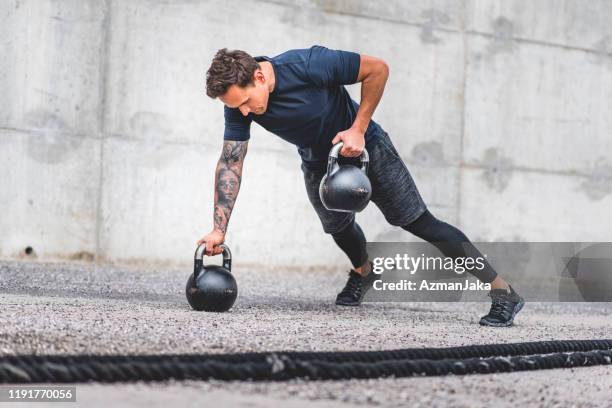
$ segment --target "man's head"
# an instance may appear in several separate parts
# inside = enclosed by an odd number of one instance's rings
[[[227,106],[231,108],[238,108],[245,117],[248,113],[261,114],[266,112],[269,95],[269,80],[253,57],[243,51],[237,50],[231,51],[224,48],[217,52],[206,75],[206,92],[209,97],[218,98]]]

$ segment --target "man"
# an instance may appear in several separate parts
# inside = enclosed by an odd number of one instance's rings
[[[225,105],[225,126],[223,150],[216,169],[213,230],[197,242],[206,242],[206,255],[220,254],[230,216],[239,190],[243,164],[250,135],[250,124],[254,121],[269,131],[298,147],[308,196],[322,223],[324,231],[329,234],[349,258],[353,266],[346,285],[336,298],[336,305],[358,306],[374,280],[366,249],[366,241],[353,213],[328,211],[319,199],[318,186],[326,170],[327,156],[332,145],[342,141],[341,155],[357,161],[365,146],[370,156],[369,175],[373,188],[372,199],[391,225],[398,226],[435,245],[445,255],[451,257],[482,256],[460,230],[435,218],[427,209],[409,172],[386,132],[371,118],[382,96],[389,73],[389,66],[380,59],[347,51],[331,50],[321,46],[314,46],[309,49],[291,50],[275,57],[252,57],[244,51],[218,50],[206,75],[206,89],[208,97],[219,98]],[[480,324],[491,326],[510,326],[525,302],[487,263],[486,268],[473,274],[480,280],[491,284],[492,305],[489,313],[480,320]],[[361,104],[352,100],[343,85],[361,83]]]

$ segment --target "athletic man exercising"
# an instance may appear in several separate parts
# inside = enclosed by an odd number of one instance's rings
[[[372,185],[372,199],[391,225],[398,226],[435,245],[444,255],[452,258],[483,256],[460,230],[434,217],[428,210],[409,172],[386,132],[371,118],[382,96],[389,73],[388,65],[380,59],[347,51],[331,50],[320,45],[307,49],[291,50],[275,57],[252,57],[244,51],[218,50],[206,75],[206,92],[210,98],[219,98],[224,104],[225,127],[223,149],[215,172],[214,226],[211,232],[199,240],[198,244],[206,241],[206,255],[222,253],[219,246],[224,240],[231,213],[240,187],[243,163],[247,150],[251,122],[256,122],[264,128],[298,147],[308,196],[321,221],[325,233],[329,233],[352,262],[347,284],[337,296],[336,305],[358,306],[375,279],[366,251],[366,240],[352,213],[328,211],[322,204],[317,191],[320,181],[326,170],[327,156],[332,145],[342,141],[341,155],[355,161],[366,147],[370,156],[369,175]],[[492,305],[489,313],[480,319],[480,324],[491,326],[510,326],[523,305],[523,300],[485,261],[485,268],[473,273],[479,280],[491,284]],[[352,100],[343,85],[362,83],[360,105]]]

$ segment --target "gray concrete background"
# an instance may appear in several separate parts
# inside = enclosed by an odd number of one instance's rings
[[[318,44],[378,56],[390,63],[391,77],[375,118],[390,134],[413,175],[430,210],[440,218],[461,228],[473,241],[609,241],[612,218],[606,217],[612,205],[612,24],[612,2],[604,0],[550,0],[531,2],[516,0],[355,1],[329,0],[304,1],[8,0],[0,2],[0,204],[0,258],[20,258],[28,246],[39,259],[63,258],[189,264],[195,241],[212,226],[213,170],[220,151],[223,125],[221,103],[204,95],[204,74],[215,51],[223,47],[243,49],[254,55],[275,55],[285,50]],[[306,197],[296,149],[254,125],[242,188],[232,219],[227,241],[239,262],[294,266],[347,263],[323,231]],[[389,226],[372,205],[358,217],[369,240],[415,240],[414,236]],[[350,92],[358,99],[359,86],[352,86]]]

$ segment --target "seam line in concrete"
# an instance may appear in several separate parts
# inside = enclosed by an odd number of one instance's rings
[[[521,43],[530,44],[564,49],[574,51],[580,51],[598,55],[612,58],[612,52],[607,52],[603,53],[597,50],[585,47],[575,46],[552,42],[548,42],[540,40],[517,37],[511,37],[507,39]],[[375,16],[368,16],[361,14],[342,11],[320,9],[322,13],[327,14],[352,17],[401,25],[417,28],[423,28],[424,24],[397,19],[389,17]],[[493,33],[488,33],[475,30],[462,30],[468,34],[490,38],[494,38],[497,36]],[[293,5],[283,2],[271,0],[260,0],[260,2],[293,8],[302,8],[298,5]],[[461,31],[454,29],[442,27],[435,27],[434,31],[442,32],[452,34],[461,34]]]
[[[457,173],[457,179],[456,218],[456,224],[458,228],[461,228],[461,214],[462,192],[462,173],[463,169],[461,165],[464,159],[465,124],[466,101],[468,66],[469,61],[468,54],[468,36],[465,29],[465,25],[467,16],[467,5],[464,0],[463,5],[462,34],[463,56],[462,94],[461,113],[461,125],[459,139],[459,167]]]
[[[508,170],[532,173],[538,173],[556,175],[563,175],[577,177],[591,177],[590,173],[577,170],[552,170],[523,166],[512,166]],[[423,168],[435,167],[436,168],[463,167],[469,169],[487,169],[491,167],[483,164],[464,162],[462,157],[460,163],[445,164],[441,164],[434,166],[419,166]],[[160,144],[169,145],[179,145],[217,148],[217,145],[211,145],[203,143],[187,142],[181,142],[165,141]],[[135,142],[146,141],[146,139],[128,137],[118,134],[107,134],[105,139],[114,138],[131,142]],[[249,150],[260,152],[269,152],[285,154],[288,152],[280,149],[261,148],[249,146]],[[36,133],[29,130],[7,127],[0,127],[0,131],[7,130],[29,135],[36,135]],[[78,134],[64,133],[69,137],[90,138],[96,140],[101,140],[101,136],[90,136]],[[404,159],[407,165],[412,166],[418,166],[420,165],[408,159]]]
[[[556,43],[550,43],[545,41],[518,37],[510,37],[509,40],[515,42],[554,48],[558,48],[570,51],[576,51],[608,57],[612,57],[612,53],[603,53],[597,50],[584,47],[568,45],[564,44]],[[496,38],[496,34],[490,33],[482,32],[474,30],[466,30],[467,34],[489,38]]]
[[[66,132],[62,130],[59,134],[66,137],[84,139],[89,139],[101,141],[111,139],[115,139],[127,142],[150,142],[150,139],[124,135],[115,133],[108,133],[106,132],[94,135],[92,134]],[[198,142],[186,140],[159,140],[159,145],[172,146],[201,147],[214,149],[218,149],[219,153],[221,152],[222,145],[203,142]],[[0,127],[0,131],[10,131],[35,136],[39,133],[44,133],[45,129],[24,129],[9,127]],[[254,146],[249,145],[249,151],[257,151],[281,153],[285,154],[290,153],[283,149],[277,149]]]
[[[540,168],[531,167],[523,166],[513,166],[507,169],[510,171],[516,171],[526,173],[534,173],[550,175],[555,175],[572,177],[585,178],[591,177],[591,174],[583,171],[575,170],[552,170]],[[460,166],[466,169],[471,169],[478,170],[489,169],[491,166],[480,164],[466,163],[462,163]],[[607,177],[611,179],[612,177]]]
[[[104,0],[103,4],[105,16],[102,24],[102,39],[100,53],[100,79],[99,84],[100,110],[98,120],[98,126],[100,130],[99,140],[100,140],[98,189],[98,193],[96,197],[96,211],[95,242],[94,259],[97,263],[100,257],[102,224],[104,177],[105,122],[107,98],[108,76],[110,62],[109,61],[109,52],[111,44],[111,30],[112,0]]]

